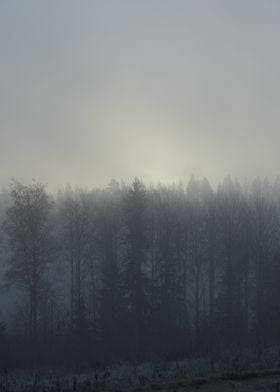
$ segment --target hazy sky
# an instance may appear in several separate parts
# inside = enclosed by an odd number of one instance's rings
[[[54,187],[70,182],[74,185],[103,186],[112,178],[130,180],[136,175],[148,182],[169,182],[186,181],[192,173],[207,177],[214,182],[229,174],[233,176],[273,176],[280,173],[280,1],[276,0],[35,0],[0,0],[0,184],[5,185],[13,178],[26,182],[36,178]]]

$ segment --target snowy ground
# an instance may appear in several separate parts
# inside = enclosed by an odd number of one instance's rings
[[[65,378],[44,380],[34,384],[34,380],[21,379],[10,380],[9,384],[1,384],[0,389],[1,392],[15,392],[19,391],[24,392],[68,392],[72,391],[81,392],[105,391],[124,392],[147,392],[151,391],[168,392],[192,392],[196,391],[213,392],[221,391],[225,392],[234,391],[246,392],[261,391],[267,391],[280,392],[280,370],[278,375],[274,375],[261,377],[254,377],[250,379],[242,380],[224,380],[223,378],[187,379],[184,378],[180,379],[166,380],[156,383],[148,383],[144,386],[124,387],[123,389],[106,387],[96,387],[95,382],[89,379],[84,381],[80,380],[75,383],[67,381]]]
[[[88,392],[96,391],[125,392],[171,391],[169,392],[198,391],[206,392],[215,391],[240,391],[244,392],[259,391],[268,391],[280,392],[280,352],[279,348],[268,349],[260,358],[248,351],[229,353],[210,358],[189,359],[170,362],[164,361],[155,361],[151,363],[134,364],[128,363],[119,363],[107,368],[98,367],[92,372],[75,375],[64,372],[39,372],[31,374],[24,372],[10,372],[0,374],[0,392],[62,392],[79,391]]]

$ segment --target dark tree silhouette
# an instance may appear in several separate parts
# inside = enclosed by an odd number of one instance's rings
[[[8,208],[5,221],[3,225],[4,231],[8,238],[10,246],[9,268],[6,275],[6,278],[10,284],[15,284],[27,294],[28,324],[28,331],[32,345],[37,345],[38,333],[39,316],[40,303],[45,292],[44,289],[47,269],[54,253],[54,245],[51,233],[50,221],[49,220],[52,204],[50,197],[46,193],[45,186],[37,182],[33,182],[30,186],[25,186],[18,182],[13,182],[11,186],[11,195],[12,205]]]
[[[15,366],[24,366],[36,354],[37,364],[86,368],[122,359],[145,360],[157,358],[172,359],[194,355],[216,355],[227,349],[235,350],[250,347],[260,354],[269,346],[280,344],[279,300],[280,296],[280,187],[278,178],[273,186],[266,180],[257,179],[251,184],[247,181],[242,185],[228,177],[214,190],[206,179],[200,181],[192,177],[188,185],[147,187],[136,178],[130,186],[112,181],[106,189],[73,190],[69,187],[59,193],[56,199],[49,196],[44,186],[36,182],[26,186],[16,182],[12,184],[10,196],[5,193],[0,198],[1,211],[6,210],[6,217],[3,222],[2,243],[0,259],[7,272],[4,280],[0,278],[1,284],[15,286],[11,291],[9,314],[14,316],[11,321],[1,312],[0,349],[0,360]],[[15,305],[11,301],[16,293],[22,294]]]
[[[146,339],[146,324],[148,315],[147,300],[147,278],[145,270],[145,266],[147,261],[147,233],[146,216],[147,208],[146,191],[144,185],[137,179],[135,179],[126,197],[125,206],[125,217],[127,232],[127,244],[126,267],[125,273],[126,277],[126,291],[132,338],[133,357],[137,358],[141,358],[145,347]]]

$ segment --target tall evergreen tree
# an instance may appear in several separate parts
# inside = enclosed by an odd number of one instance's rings
[[[146,189],[139,179],[135,179],[126,197],[125,205],[127,236],[126,276],[126,291],[130,321],[132,336],[131,335],[133,352],[131,354],[136,358],[140,358],[144,356],[147,348],[146,339],[148,311],[147,286],[148,286],[146,270],[147,254],[147,247],[148,243],[147,238],[146,216],[147,210]]]

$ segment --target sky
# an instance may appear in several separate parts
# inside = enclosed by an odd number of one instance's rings
[[[13,178],[28,184],[33,178],[48,184],[51,190],[69,183],[74,186],[103,187],[113,178],[129,182],[136,176],[148,183],[163,183],[186,182],[192,174],[198,177],[206,177],[213,183],[218,182],[228,175],[239,178],[261,176],[275,177],[280,173],[280,133],[279,129],[280,85],[280,2],[275,0],[26,0],[0,0],[0,186],[6,186]]]

